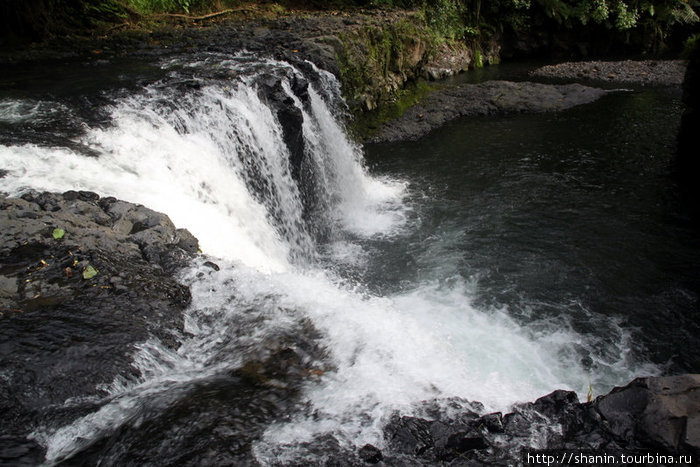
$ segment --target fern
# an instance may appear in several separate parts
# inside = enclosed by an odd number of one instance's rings
[[[676,8],[672,9],[670,13],[670,19],[669,24],[679,23],[682,24],[692,24],[696,23],[700,21],[700,17],[698,15],[688,3],[682,2],[677,2]]]

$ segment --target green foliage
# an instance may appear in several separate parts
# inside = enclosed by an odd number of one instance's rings
[[[487,10],[488,21],[499,26],[501,30],[509,29],[518,32],[540,29],[549,21],[554,21],[563,29],[597,26],[616,31],[625,32],[636,31],[636,38],[645,37],[650,51],[656,53],[662,51],[671,32],[675,28],[699,24],[700,0],[493,0]]]
[[[384,27],[368,26],[339,35],[344,45],[337,55],[342,80],[349,96],[353,99],[361,100],[366,88],[374,85],[376,81],[383,82],[387,80],[390,73],[399,72],[416,64],[407,62],[411,60],[420,60],[422,56],[415,56],[415,53],[427,51],[433,45],[433,39],[428,30],[415,19],[404,19]],[[390,98],[391,91],[387,90],[385,98]]]
[[[700,44],[700,32],[691,36],[686,40],[684,45],[684,49],[681,55],[686,60],[690,58],[691,52],[697,48]]]
[[[82,273],[82,275],[83,279],[88,280],[93,278],[98,274],[98,270],[93,267],[92,265],[87,265],[89,266],[86,266]]]
[[[372,111],[364,113],[361,118],[353,119],[351,131],[362,140],[374,134],[381,128],[384,123],[399,117],[409,108],[417,104],[422,99],[432,92],[434,88],[424,81],[417,81],[409,84],[401,90],[397,91],[391,101]]]
[[[52,235],[55,240],[59,240],[63,238],[65,235],[65,230],[61,228],[55,228],[52,233]]]
[[[456,0],[434,0],[425,6],[425,14],[429,27],[440,37],[452,40],[464,38],[466,26],[465,21],[465,6],[460,2]]]
[[[409,8],[413,8],[422,6],[422,0],[369,0],[369,6],[376,7],[386,7]],[[361,1],[357,3],[362,3]]]
[[[591,23],[604,25],[609,28],[624,31],[644,24],[653,23],[665,28],[674,24],[693,24],[700,21],[697,13],[700,3],[696,0],[496,0],[490,4],[491,18],[503,18],[508,25],[517,26],[516,29],[535,25],[537,16],[545,16],[569,27],[576,24],[587,25]]]
[[[480,50],[475,48],[474,53],[474,67],[477,68],[482,68],[484,65],[484,61],[483,56]]]
[[[107,0],[93,0],[84,2],[84,15],[89,18],[99,18],[106,19],[110,18],[124,20],[127,16],[127,14],[122,6],[118,2]]]
[[[189,13],[193,9],[204,8],[209,4],[214,2],[205,0],[124,0],[125,3],[139,13],[145,14],[171,12],[182,12]]]
[[[564,1],[560,0],[537,0],[538,5],[545,13],[549,17],[555,20],[560,23],[566,20],[569,16],[571,12],[571,6]]]

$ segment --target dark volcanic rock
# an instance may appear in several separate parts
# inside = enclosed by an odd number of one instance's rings
[[[301,109],[295,106],[294,99],[285,92],[279,77],[269,76],[261,79],[259,90],[262,99],[266,100],[273,110],[280,124],[283,134],[283,139],[289,152],[291,174],[298,183],[302,177],[302,166],[304,162],[305,148],[303,133],[303,114]],[[301,100],[303,105],[308,109],[308,81],[295,75],[290,75],[287,79],[294,94]]]
[[[431,422],[420,418],[405,416],[401,417],[395,416],[389,423],[385,429],[385,433],[390,449],[395,452],[419,456],[423,455],[434,446],[434,440],[431,434]]]
[[[453,119],[464,116],[471,116],[554,111],[561,111],[575,106],[592,102],[604,95],[607,91],[575,84],[563,85],[553,85],[525,82],[490,81],[479,84],[469,84],[447,89],[433,93],[419,104],[410,108],[400,117],[387,123],[370,142],[385,142],[405,140],[415,140]]]
[[[375,464],[383,460],[383,456],[380,450],[372,445],[368,444],[359,449],[359,455],[362,460],[367,463],[371,464]]]
[[[197,252],[197,240],[186,230],[176,229],[168,217],[144,207],[87,192],[70,192],[59,194],[29,192],[20,198],[0,197],[0,385],[0,431],[13,442],[2,442],[3,446],[15,445],[17,449],[3,450],[0,455],[11,463],[30,462],[43,459],[40,449],[25,437],[47,416],[57,423],[77,416],[62,404],[70,398],[100,395],[99,385],[111,383],[116,375],[129,376],[133,345],[155,335],[166,345],[177,346],[175,336],[183,323],[182,312],[190,300],[189,290],[174,279],[173,273]]]
[[[604,421],[606,428],[616,436],[631,444],[647,445],[663,452],[688,452],[700,455],[700,375],[681,375],[668,377],[638,379],[623,388],[617,388],[607,395],[597,400],[595,404]]]
[[[533,402],[517,405],[508,415],[492,414],[475,417],[468,411],[463,418],[459,414],[437,420],[395,415],[383,429],[387,447],[381,452],[384,465],[432,465],[449,463],[449,465],[521,465],[526,455],[546,452],[551,454],[580,453],[615,456],[620,454],[641,456],[646,454],[698,456],[700,436],[700,374],[638,379],[624,387],[618,388],[590,403],[579,403],[575,393],[567,391],[556,391]]]
[[[667,86],[677,86],[682,83],[686,67],[685,61],[679,60],[655,60],[637,61],[627,60],[625,61],[601,61],[567,62],[555,65],[549,65],[539,68],[531,73],[532,76],[543,78],[552,78],[579,81],[610,82],[610,83]]]

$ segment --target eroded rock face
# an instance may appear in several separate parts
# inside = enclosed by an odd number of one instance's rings
[[[87,192],[69,192],[58,194],[29,192],[20,198],[0,197],[0,348],[0,412],[4,414],[0,421],[5,446],[21,446],[19,450],[0,453],[5,461],[15,455],[29,462],[35,452],[37,461],[43,459],[40,448],[26,438],[48,411],[56,421],[75,417],[68,408],[60,408],[70,398],[101,395],[100,385],[109,384],[117,374],[128,375],[135,344],[154,336],[166,345],[177,347],[176,333],[182,329],[183,311],[190,301],[189,289],[176,281],[173,275],[198,250],[197,241],[187,230],[176,228],[167,216],[144,207]]]

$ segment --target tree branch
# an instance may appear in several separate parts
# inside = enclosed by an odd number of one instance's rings
[[[166,13],[155,15],[153,16],[171,17],[176,18],[180,18],[194,21],[198,21],[210,19],[219,16],[231,13],[240,11],[244,11],[246,9],[229,9],[200,16],[193,16],[181,14],[176,14]]]

